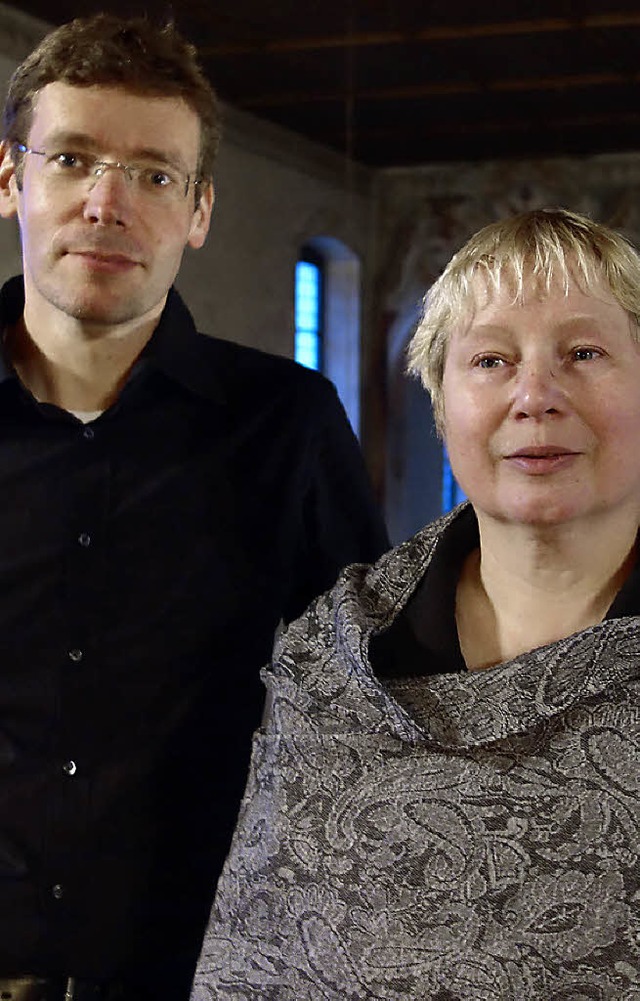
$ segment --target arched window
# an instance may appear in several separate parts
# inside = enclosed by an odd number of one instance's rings
[[[298,255],[295,268],[295,359],[311,368],[319,370],[333,382],[355,433],[359,434],[360,396],[360,261],[356,254],[335,237],[315,236],[305,242]]]
[[[309,368],[323,372],[324,274],[323,261],[321,255],[308,247],[303,247],[296,265],[295,280],[295,360]]]

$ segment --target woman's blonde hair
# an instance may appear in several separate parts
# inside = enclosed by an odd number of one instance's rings
[[[531,281],[548,292],[552,283],[560,281],[566,293],[572,280],[586,291],[595,280],[605,280],[615,298],[634,320],[634,335],[640,339],[640,255],[628,241],[615,231],[584,216],[562,209],[531,211],[488,225],[474,235],[453,257],[425,297],[422,316],[408,349],[408,371],[419,377],[431,396],[437,429],[442,433],[444,416],[442,386],[449,339],[455,326],[468,320],[475,304],[474,277],[482,275],[490,289],[497,291],[506,284],[513,293],[513,302],[521,302]]]

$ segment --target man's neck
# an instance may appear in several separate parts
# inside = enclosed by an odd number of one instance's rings
[[[147,318],[144,323],[111,330],[88,330],[77,323],[57,324],[48,329],[38,328],[34,334],[23,319],[6,331],[5,347],[8,357],[25,387],[40,401],[54,404],[69,411],[90,411],[107,409],[116,400],[134,364],[153,333],[157,320]]]

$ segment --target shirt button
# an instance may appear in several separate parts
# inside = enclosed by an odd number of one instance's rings
[[[72,760],[68,760],[63,766],[63,770],[67,775],[72,776],[76,774],[77,768],[76,763]]]
[[[85,426],[83,430],[83,437],[87,440],[93,440],[95,436],[94,429],[89,426]]]
[[[86,548],[91,545],[91,536],[87,533],[81,533],[78,538],[78,541],[81,546]]]
[[[68,651],[68,655],[71,660],[76,663],[82,660],[83,656],[83,651],[76,648],[74,648]]]
[[[53,898],[57,900],[61,900],[64,894],[64,889],[62,884],[57,883],[52,886],[51,891]]]

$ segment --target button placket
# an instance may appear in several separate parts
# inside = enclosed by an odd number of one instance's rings
[[[57,935],[56,923],[83,891],[76,861],[68,856],[69,839],[82,829],[91,810],[91,731],[87,724],[86,706],[97,698],[93,689],[96,654],[101,623],[100,591],[104,553],[105,523],[109,513],[110,463],[103,453],[102,436],[86,425],[74,431],[73,464],[69,463],[69,479],[64,488],[69,497],[62,515],[56,521],[60,529],[60,606],[58,642],[62,644],[56,670],[58,693],[51,739],[51,755],[46,765],[50,778],[44,827],[40,890],[44,915]]]

